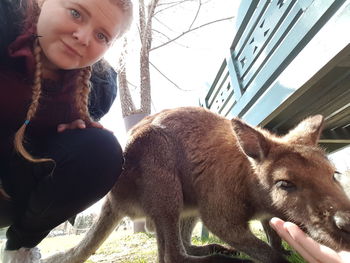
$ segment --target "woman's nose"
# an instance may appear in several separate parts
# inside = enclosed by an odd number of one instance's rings
[[[88,46],[90,41],[91,35],[91,33],[89,29],[85,28],[79,28],[73,32],[73,38],[81,44],[85,46]]]

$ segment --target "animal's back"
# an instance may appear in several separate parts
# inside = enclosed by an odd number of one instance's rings
[[[175,136],[184,140],[189,140],[198,135],[213,135],[213,132],[221,130],[223,127],[228,131],[230,128],[230,121],[212,112],[200,107],[182,107],[180,108],[164,110],[151,116],[146,117],[132,128],[129,135],[128,146],[136,138],[138,139],[149,134],[152,130],[161,130],[169,136]]]
[[[200,107],[184,107],[173,110],[166,110],[144,119],[131,130],[129,140],[125,152],[125,170],[128,172],[121,177],[133,184],[137,194],[131,197],[148,195],[148,198],[163,187],[178,187],[177,192],[183,196],[185,209],[197,208],[199,200],[207,203],[208,192],[216,191],[220,188],[217,178],[232,175],[226,171],[230,169],[240,168],[240,172],[237,172],[237,181],[246,180],[245,170],[249,170],[249,163],[237,144],[230,121],[218,115]],[[143,202],[144,197],[138,199],[136,203]],[[123,188],[120,179],[118,185]]]
[[[140,158],[138,154],[144,150],[139,146],[140,144],[153,143],[162,143],[170,147],[175,147],[175,153],[181,153],[180,158],[196,163],[196,157],[204,158],[204,156],[208,158],[218,156],[223,152],[230,152],[232,149],[238,151],[241,156],[243,155],[239,150],[232,128],[231,121],[203,108],[197,107],[183,107],[181,108],[165,110],[152,116],[147,117],[137,124],[131,131],[125,152],[128,157],[135,152],[136,158]],[[170,154],[174,154],[173,150]]]

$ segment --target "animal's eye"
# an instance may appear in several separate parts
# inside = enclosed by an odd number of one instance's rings
[[[276,187],[277,187],[283,190],[290,192],[296,190],[296,185],[289,181],[285,180],[280,180],[275,183]]]
[[[333,175],[333,177],[334,181],[338,182],[341,181],[341,173],[337,171],[335,171]]]

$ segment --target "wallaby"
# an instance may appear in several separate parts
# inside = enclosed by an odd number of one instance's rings
[[[78,245],[67,252],[52,256],[46,262],[74,263],[86,260],[104,241],[123,217],[128,216],[132,218],[145,217],[153,223],[156,232],[158,248],[158,259],[160,263],[221,263],[244,262],[282,263],[288,262],[281,253],[280,245],[281,240],[268,224],[269,219],[274,216],[293,222],[300,226],[316,240],[336,250],[343,249],[350,250],[350,201],[334,177],[335,169],[317,143],[322,129],[323,117],[319,115],[307,118],[283,136],[277,136],[262,128],[255,128],[236,118],[229,120],[200,107],[184,107],[164,111],[144,119],[131,130],[128,143],[125,150],[125,163],[123,172],[112,190],[107,197],[98,220]],[[255,261],[237,259],[220,254],[203,255],[190,245],[190,235],[197,216],[201,218],[205,226],[214,234],[234,248],[249,255]],[[268,235],[271,246],[254,236],[249,229],[248,222],[253,219],[261,220]]]

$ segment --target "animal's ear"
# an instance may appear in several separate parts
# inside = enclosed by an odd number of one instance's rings
[[[252,158],[257,161],[261,161],[266,158],[269,152],[271,146],[269,142],[265,136],[260,132],[247,124],[238,118],[233,118],[231,122],[233,130],[238,140],[238,142],[241,147],[246,155]]]
[[[289,142],[300,144],[315,146],[317,143],[320,137],[322,131],[324,119],[322,115],[316,115],[307,118],[299,123],[294,129],[290,130],[288,134],[286,135],[285,136]]]

